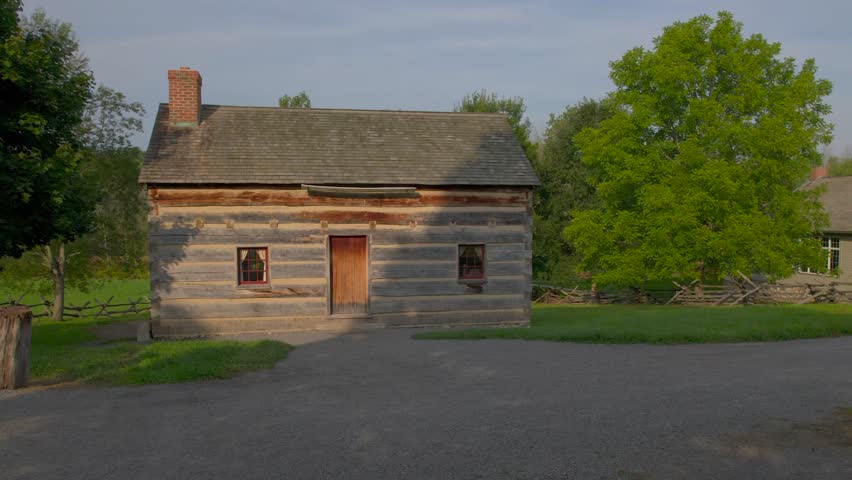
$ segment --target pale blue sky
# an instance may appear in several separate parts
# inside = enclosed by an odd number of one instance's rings
[[[783,54],[799,58],[815,57],[821,76],[834,82],[834,92],[829,98],[836,127],[832,151],[841,153],[852,146],[852,2],[840,0],[719,1],[659,0],[638,2],[625,0],[580,1],[443,1],[415,2],[324,0],[297,2],[266,0],[25,0],[25,12],[44,6],[49,16],[72,23],[98,81],[126,93],[131,99],[142,101],[148,110],[145,134],[137,137],[134,143],[146,147],[157,103],[167,101],[167,69],[185,65],[198,69],[204,78],[203,99],[205,103],[239,105],[275,105],[280,94],[307,90],[315,107],[448,110],[465,94],[480,88],[525,98],[530,116],[539,132],[543,132],[549,113],[557,113],[583,97],[598,97],[612,89],[608,63],[636,45],[648,45],[665,25],[703,13],[731,10],[748,33],[762,32],[769,40],[783,43]]]

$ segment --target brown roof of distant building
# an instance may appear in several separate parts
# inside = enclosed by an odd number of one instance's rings
[[[838,177],[824,177],[813,180],[805,184],[804,188],[815,188],[821,186],[826,186],[826,191],[821,195],[821,200],[828,215],[830,220],[830,225],[826,230],[827,232],[848,233],[852,233],[852,176],[840,176]]]
[[[168,104],[161,103],[140,177],[140,182],[158,184],[311,184],[344,185],[454,185],[536,186],[539,182],[505,116],[497,114],[361,110],[305,109],[203,105],[200,124],[195,127],[179,127],[168,125]]]

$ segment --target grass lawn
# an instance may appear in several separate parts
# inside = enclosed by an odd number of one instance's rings
[[[83,292],[72,288],[67,288],[65,301],[66,305],[81,305],[88,301],[92,301],[96,298],[102,302],[106,302],[111,297],[115,297],[111,303],[126,303],[128,299],[136,300],[142,297],[147,297],[150,293],[150,284],[148,279],[126,279],[106,282],[102,285],[87,292]],[[13,292],[0,286],[0,303],[8,302],[10,298],[18,301],[21,292]],[[23,297],[22,303],[30,305],[41,303],[41,297],[36,294],[28,294]],[[42,312],[43,308],[37,307],[32,310],[37,314]],[[53,300],[52,293],[44,296],[49,300]]]
[[[268,340],[249,342],[222,340],[191,340],[158,342],[143,345],[128,341],[99,342],[91,327],[111,323],[105,320],[96,321],[89,319],[56,322],[44,319],[34,321],[31,354],[31,372],[30,379],[32,384],[49,384],[67,381],[120,385],[135,384],[173,383],[197,380],[228,378],[241,372],[271,367],[287,356],[291,347],[283,343]],[[142,319],[145,315],[135,315],[111,322]]]
[[[286,356],[292,347],[281,342],[269,341],[242,342],[226,340],[192,340],[159,342],[143,345],[130,341],[99,341],[92,328],[110,323],[148,319],[147,313],[108,319],[95,320],[91,318],[77,319],[55,322],[45,318],[35,319],[33,326],[30,366],[30,380],[32,384],[48,384],[70,381],[118,385],[135,384],[172,383],[206,379],[228,378],[241,372],[271,367]],[[141,279],[108,282],[86,293],[70,288],[66,290],[66,305],[80,305],[95,298],[104,302],[111,297],[115,297],[112,303],[125,303],[129,298],[136,299],[149,296],[149,280]],[[17,300],[20,295],[0,288],[0,304],[11,297]],[[39,296],[30,294],[23,297],[23,303],[34,304],[41,301]],[[43,309],[36,307],[33,313],[40,313]]]
[[[530,328],[488,328],[445,330],[415,334],[417,339],[517,339],[596,343],[641,343],[664,344],[756,341],[771,341],[852,335],[852,304],[819,305],[771,305],[728,307],[651,306],[637,305],[584,306],[562,305],[534,305],[532,324]]]

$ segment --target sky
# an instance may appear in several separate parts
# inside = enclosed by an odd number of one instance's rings
[[[815,58],[820,76],[833,82],[831,121],[835,124],[835,139],[829,149],[834,154],[852,153],[852,29],[848,28],[852,5],[849,0],[703,1],[680,0],[518,1],[422,1],[418,2],[327,0],[296,2],[273,0],[23,0],[26,15],[41,6],[50,16],[71,23],[98,82],[122,92],[146,106],[145,132],[133,138],[136,145],[146,149],[158,102],[168,102],[167,70],[187,65],[202,72],[204,104],[276,106],[279,95],[308,91],[314,107],[384,109],[449,110],[466,94],[482,88],[507,96],[524,97],[537,134],[544,134],[549,116],[586,97],[600,97],[613,89],[608,64],[635,46],[649,46],[666,24],[728,9],[743,23],[745,34],[759,33],[782,46],[782,55],[798,59]]]

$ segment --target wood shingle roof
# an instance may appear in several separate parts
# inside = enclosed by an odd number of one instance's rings
[[[803,188],[813,188],[825,186],[825,190],[820,197],[825,210],[829,217],[830,226],[825,231],[832,233],[852,233],[852,176],[840,176],[836,177],[824,177],[813,180],[807,183]]]
[[[140,177],[140,182],[154,184],[300,184],[359,185],[536,186],[539,182],[504,115],[494,114],[359,110],[305,109],[202,105],[200,125],[193,127],[175,127],[168,124],[168,105],[161,103]]]

